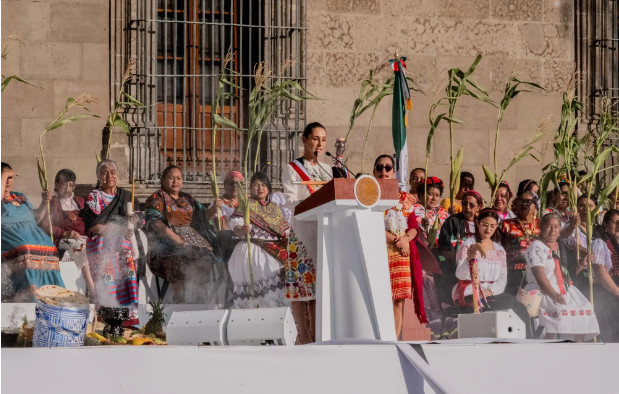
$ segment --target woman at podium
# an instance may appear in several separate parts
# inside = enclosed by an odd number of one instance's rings
[[[394,317],[396,328],[396,338],[400,337],[402,329],[404,314],[404,300],[414,298],[415,311],[420,323],[427,323],[423,300],[423,281],[421,265],[417,248],[415,241],[419,232],[419,227],[414,212],[414,196],[407,192],[401,192],[398,204],[385,212],[385,229],[393,305]],[[395,179],[395,164],[393,158],[388,155],[381,155],[375,161],[373,175],[379,179]]]
[[[290,221],[291,226],[298,239],[300,245],[304,245],[310,257],[309,265],[301,267],[311,274],[305,275],[290,263],[287,267],[286,278],[286,297],[292,301],[291,307],[297,325],[301,344],[315,341],[315,285],[317,246],[317,223],[297,221],[293,215]],[[319,161],[320,156],[325,153],[327,135],[325,127],[317,122],[312,122],[305,127],[302,137],[304,151],[303,156],[294,160],[284,167],[282,173],[282,183],[287,207],[293,212],[297,205],[321,187],[320,182],[327,182],[333,179],[332,166]]]

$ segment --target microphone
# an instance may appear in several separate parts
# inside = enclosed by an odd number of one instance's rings
[[[342,160],[337,157],[334,156],[329,152],[328,151],[324,153],[329,157],[331,157],[339,163],[351,174],[356,178],[360,177],[359,176],[359,174],[355,175],[343,162]]]
[[[321,170],[325,173],[332,179],[333,179],[333,176],[323,168],[318,160],[318,151],[316,150],[315,149],[314,154],[315,158],[319,168]]]

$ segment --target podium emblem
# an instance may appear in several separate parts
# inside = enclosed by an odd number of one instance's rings
[[[369,175],[364,175],[359,177],[355,183],[354,189],[355,197],[358,203],[363,206],[369,208],[373,207],[380,199],[381,195],[381,190],[379,185],[376,179]]]

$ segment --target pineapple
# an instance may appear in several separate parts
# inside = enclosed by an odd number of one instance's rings
[[[163,325],[165,321],[166,314],[164,312],[166,305],[162,304],[160,299],[156,303],[151,301],[149,303],[153,311],[147,313],[151,318],[144,327],[144,332],[146,335],[155,334],[163,332]]]

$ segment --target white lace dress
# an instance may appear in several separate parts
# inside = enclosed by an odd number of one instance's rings
[[[228,262],[228,267],[233,284],[233,301],[236,308],[275,307],[287,306],[284,283],[282,279],[282,264],[259,246],[255,244],[251,245],[253,275],[254,281],[254,299],[251,295],[248,244],[242,239],[236,246]],[[277,241],[275,237],[258,227],[252,224],[250,236],[253,239],[261,239],[267,241]],[[231,220],[231,229],[244,224],[243,217],[233,216]]]
[[[541,241],[535,240],[531,244],[525,254],[527,263],[526,272],[527,285],[525,287],[526,291],[540,289],[532,271],[532,267],[543,267],[545,275],[553,289],[557,292],[561,292],[559,285],[559,277],[564,281],[564,297],[567,305],[558,304],[550,297],[545,295],[541,302],[539,316],[540,325],[544,327],[547,333],[572,335],[573,334],[585,334],[585,341],[599,334],[599,325],[592,306],[580,291],[574,286],[566,286],[568,279],[563,273],[559,276],[556,267],[555,257],[551,249]]]

